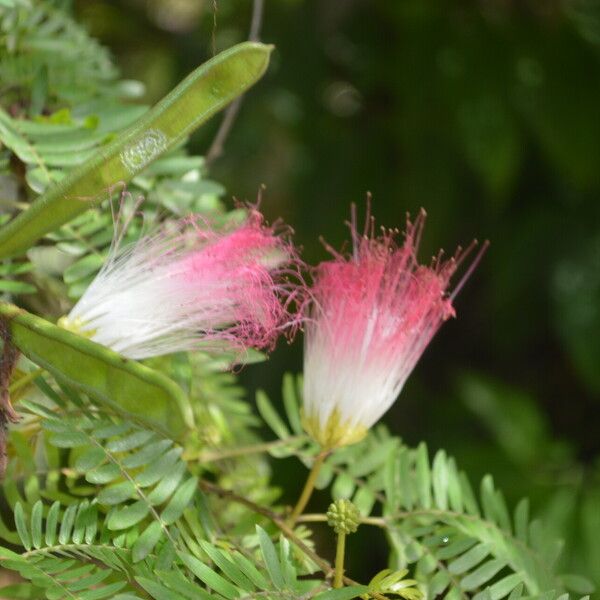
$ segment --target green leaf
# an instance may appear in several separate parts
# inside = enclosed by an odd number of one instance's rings
[[[523,498],[517,505],[515,509],[515,515],[514,519],[515,527],[515,534],[518,539],[524,543],[527,543],[529,520],[529,499]]]
[[[11,280],[0,280],[0,292],[3,292],[13,294],[27,294],[34,293],[37,291],[36,287],[30,284],[24,282]]]
[[[435,504],[440,510],[447,510],[448,490],[449,480],[448,469],[445,451],[441,450],[436,453],[433,461],[432,470],[432,480]]]
[[[136,492],[136,487],[131,481],[125,481],[118,484],[104,488],[98,495],[97,499],[100,504],[107,505],[117,505],[134,496]]]
[[[171,499],[167,506],[161,514],[161,519],[165,524],[170,524],[176,521],[183,513],[193,498],[198,486],[198,478],[192,477],[185,482],[177,491]]]
[[[295,434],[299,435],[303,433],[303,426],[302,428],[298,399],[296,393],[296,383],[293,375],[289,373],[285,373],[283,380],[283,401],[287,417],[291,427]]]
[[[562,583],[567,589],[579,594],[592,594],[595,590],[595,585],[589,580],[582,576],[574,574],[566,574],[561,576]]]
[[[136,577],[135,579],[143,589],[147,591],[155,600],[190,600],[187,598],[174,592],[170,589],[155,581],[144,577]]]
[[[192,572],[197,577],[209,587],[230,600],[232,600],[240,595],[237,589],[230,583],[214,571],[194,557],[188,554],[180,553],[179,555],[181,559]]]
[[[221,53],[194,71],[150,111],[146,113],[129,129],[95,154],[42,196],[27,210],[20,214],[0,231],[0,259],[25,251],[45,234],[52,231],[107,196],[108,192],[128,182],[148,164],[170,149],[176,146],[194,130],[253,85],[263,74],[267,68],[272,47],[257,43],[247,42],[235,46]]]
[[[154,506],[162,504],[174,493],[187,470],[185,463],[181,462],[176,464],[174,468],[171,468],[147,497],[149,503]]]
[[[58,537],[59,544],[63,545],[67,543],[71,540],[71,535],[73,527],[75,520],[77,509],[78,508],[77,504],[73,504],[68,506],[63,514],[62,519],[60,526]]]
[[[153,485],[163,478],[165,478],[178,462],[182,451],[181,448],[172,448],[159,459],[152,463],[146,470],[141,472],[135,478],[136,485],[143,487],[148,487]]]
[[[431,474],[430,470],[427,446],[423,443],[420,443],[416,451],[416,473],[419,497],[421,505],[425,508],[431,508]]]
[[[271,403],[264,391],[258,390],[256,393],[256,399],[258,411],[264,420],[279,438],[286,439],[290,437],[290,433],[287,427]]]
[[[45,537],[45,541],[47,546],[54,546],[56,539],[56,534],[59,514],[60,512],[60,503],[57,501],[55,501],[50,508],[48,512],[46,523]]]
[[[64,271],[63,278],[66,284],[71,284],[83,278],[96,273],[97,270],[101,268],[105,260],[103,256],[94,253],[88,255],[74,263]]]
[[[276,550],[269,536],[260,526],[256,525],[256,531],[258,536],[261,549],[267,570],[273,583],[277,589],[285,589],[285,581],[278,558]]]
[[[212,545],[205,541],[200,542],[202,548],[219,569],[234,583],[247,592],[251,592],[255,589],[253,584],[240,568],[226,556],[224,552],[221,551]]]
[[[356,586],[349,586],[339,589],[332,589],[314,596],[315,600],[350,600],[368,592],[368,587],[366,586],[354,585]]]
[[[89,483],[102,485],[113,481],[121,475],[121,470],[118,464],[110,462],[90,470],[85,473],[85,478]]]
[[[145,500],[140,500],[125,507],[115,509],[108,515],[107,524],[108,529],[115,531],[129,528],[136,524],[146,517],[150,511],[150,507]]]
[[[157,571],[156,573],[157,577],[171,589],[178,593],[180,593],[191,600],[217,600],[218,597],[210,594],[195,583],[192,583],[185,578],[180,572],[172,571]]]
[[[171,380],[162,374],[134,361],[126,359],[111,350],[52,324],[47,321],[9,304],[0,304],[0,316],[9,326],[12,343],[31,360],[74,388],[87,394],[99,402],[109,406],[123,415],[143,422],[147,422],[169,434],[179,436],[187,429],[193,427],[194,420],[191,405],[181,389]]]
[[[99,466],[107,457],[106,452],[101,448],[95,446],[88,449],[76,459],[75,467],[79,472],[85,473]]]
[[[269,585],[267,581],[250,560],[238,552],[235,552],[230,555],[244,573],[258,589],[267,589]]]
[[[21,540],[23,545],[28,551],[31,550],[31,540],[25,519],[23,507],[20,502],[17,502],[14,509],[14,515],[15,525],[19,536]]]
[[[152,551],[160,539],[163,531],[161,524],[157,521],[154,521],[146,528],[135,542],[132,549],[133,561],[138,562],[147,557]]]
[[[454,574],[461,574],[471,569],[489,555],[490,551],[489,546],[484,543],[480,543],[452,562],[448,566],[448,570]]]
[[[470,591],[483,586],[489,581],[506,565],[505,561],[498,559],[494,559],[486,562],[461,580],[461,587],[463,590]]]
[[[34,505],[32,510],[31,517],[31,534],[33,546],[38,549],[42,546],[42,521],[43,505],[41,500],[38,500]]]
[[[518,573],[514,573],[503,578],[499,581],[490,586],[489,590],[492,600],[499,600],[506,597],[516,586],[522,582],[523,578],[522,574]],[[483,600],[481,593],[474,596],[473,600]]]

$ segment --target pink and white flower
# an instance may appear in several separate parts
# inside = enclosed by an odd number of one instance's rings
[[[354,213],[352,226],[353,254],[346,257],[330,249],[334,258],[317,266],[305,327],[303,423],[308,433],[325,448],[332,448],[360,441],[367,431],[392,405],[423,352],[442,323],[455,314],[452,301],[482,256],[485,244],[453,292],[448,294],[449,281],[459,265],[474,247],[475,242],[465,251],[458,249],[451,259],[443,260],[441,251],[428,266],[420,265],[416,257],[426,213],[422,211],[413,223],[407,220],[404,242],[399,246],[395,240],[397,232],[383,230],[380,236],[375,237],[373,219],[367,219],[367,227],[363,236],[357,232]]]
[[[115,247],[97,276],[61,324],[130,358],[139,359],[180,351],[215,348],[225,346],[241,353],[248,348],[270,349],[288,323],[287,303],[291,296],[284,276],[296,260],[293,246],[264,223],[262,215],[256,209],[249,209],[247,219],[241,224],[218,231],[200,218],[186,219],[170,230],[165,228],[153,235],[145,237],[122,251]]]

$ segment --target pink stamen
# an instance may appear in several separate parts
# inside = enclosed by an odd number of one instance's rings
[[[429,266],[419,264],[417,257],[427,214],[422,208],[412,223],[408,217],[402,245],[396,242],[398,231],[383,229],[379,236],[375,237],[372,217],[368,213],[364,236],[357,233],[356,207],[352,206],[350,226],[353,245],[351,258],[347,258],[328,246],[334,258],[317,266],[305,323],[305,407],[313,416],[317,414],[323,424],[336,408],[352,423],[369,426],[383,414],[395,399],[421,355],[443,322],[455,314],[452,302],[479,263],[487,246],[483,246],[449,297],[447,292],[452,276],[474,249],[474,243],[463,250],[459,248],[452,258],[444,260],[443,250],[434,256]]]

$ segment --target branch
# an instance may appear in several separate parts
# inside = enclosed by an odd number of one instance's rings
[[[268,453],[272,448],[284,447],[299,441],[309,440],[306,435],[297,435],[286,438],[286,439],[254,444],[243,446],[226,447],[220,450],[202,450],[198,453],[194,453],[184,454],[183,458],[187,461],[197,461],[201,464],[222,460],[224,459],[258,453]]]
[[[224,145],[239,112],[244,96],[242,95],[235,100],[227,109],[219,128],[205,156],[205,161],[208,166],[223,154]],[[255,42],[259,41],[264,9],[264,0],[254,0],[251,23],[248,40]]]
[[[244,497],[205,480],[200,480],[199,487],[204,491],[224,499],[227,499],[247,507],[250,510],[267,518],[295,545],[314,562],[325,575],[328,580],[333,577],[334,571],[329,562],[322,558],[304,543],[294,532],[288,525],[283,517],[279,514],[265,507],[259,505]],[[345,576],[343,578],[344,583],[348,585],[363,585]],[[371,595],[379,600],[387,600],[385,596],[372,592]]]

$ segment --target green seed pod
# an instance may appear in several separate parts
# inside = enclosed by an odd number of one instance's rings
[[[334,528],[334,531],[338,534],[342,533],[347,534],[355,532],[357,530],[360,520],[360,513],[354,504],[349,499],[339,499],[330,504],[327,514],[327,521],[330,526]]]

